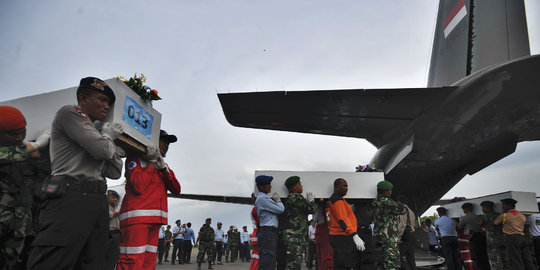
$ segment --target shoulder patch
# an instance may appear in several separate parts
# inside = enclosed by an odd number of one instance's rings
[[[77,106],[74,106],[75,111],[79,114],[84,118],[87,119],[88,115],[87,117],[87,114],[83,113],[81,109]]]
[[[134,161],[130,161],[132,162],[129,162],[127,168],[128,166],[128,170],[130,170],[134,169],[137,165],[138,164]]]

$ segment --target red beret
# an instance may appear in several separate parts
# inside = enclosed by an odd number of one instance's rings
[[[26,121],[23,115],[17,108],[9,106],[0,106],[0,131],[14,131],[26,127]]]

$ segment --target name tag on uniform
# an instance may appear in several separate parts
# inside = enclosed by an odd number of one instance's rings
[[[154,120],[154,116],[148,112],[134,100],[131,97],[127,96],[126,97],[122,119],[124,121],[140,132],[146,137],[151,138],[152,126]]]

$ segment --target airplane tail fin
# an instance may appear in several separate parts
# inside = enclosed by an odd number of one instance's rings
[[[491,65],[504,62],[530,54],[527,25],[523,0],[440,0],[428,80],[428,87],[448,86],[476,71]]]

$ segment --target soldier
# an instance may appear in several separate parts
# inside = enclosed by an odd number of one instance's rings
[[[308,215],[314,213],[316,208],[313,195],[311,192],[306,193],[307,199],[302,196],[303,187],[299,176],[291,176],[285,181],[285,185],[289,191],[289,195],[285,204],[285,210],[283,214],[287,222],[284,227],[285,233],[284,243],[286,243],[287,265],[287,269],[300,269],[302,261],[302,250],[306,243],[307,230],[308,226]]]
[[[228,244],[229,240],[228,241],[229,236],[228,236],[233,230],[234,226],[231,225],[228,231],[227,230],[227,234],[224,235],[224,243],[225,255],[225,259],[226,263],[229,263],[230,254],[230,250],[231,246]]]
[[[486,234],[486,238],[488,257],[491,269],[504,269],[504,247],[502,241],[502,227],[499,225],[494,225],[493,222],[499,214],[494,211],[494,203],[491,201],[484,201],[479,204],[482,206],[482,210],[484,214],[481,217],[482,221],[482,225],[485,230]]]
[[[211,222],[211,218],[207,218],[205,224],[200,228],[198,236],[194,247],[199,247],[199,251],[197,257],[197,269],[201,269],[201,265],[204,259],[206,253],[207,253],[208,269],[213,269],[212,265],[213,257],[213,251],[216,247],[214,238],[215,236],[214,229],[210,226]]]
[[[21,254],[35,233],[33,224],[38,223],[35,212],[38,208],[33,206],[38,202],[35,194],[44,178],[48,175],[50,166],[47,158],[41,155],[39,151],[47,146],[51,134],[46,133],[33,143],[23,143],[26,135],[26,120],[19,110],[10,106],[0,106],[0,226],[0,265],[10,270],[20,259]]]
[[[240,233],[239,233],[237,228],[235,227],[234,226],[232,232],[229,233],[228,241],[228,245],[230,252],[230,263],[234,262],[238,258],[238,254],[240,245]]]
[[[524,215],[520,213],[515,208],[517,201],[511,198],[501,200],[504,213],[500,215],[494,220],[493,224],[497,225],[502,224],[504,243],[509,261],[509,265],[514,269],[524,269],[529,270],[536,269],[532,259],[528,241],[524,234],[524,227],[526,219]]]
[[[334,193],[327,202],[326,215],[328,221],[329,237],[329,242],[333,249],[333,256],[334,270],[346,269],[350,269],[355,265],[353,260],[355,248],[361,251],[365,251],[365,244],[362,239],[358,236],[357,229],[357,220],[351,208],[343,198],[348,193],[348,185],[345,179],[339,178],[334,181]]]
[[[105,123],[100,133],[93,124],[97,120],[104,121],[115,99],[114,91],[99,78],[88,77],[81,79],[77,92],[78,106],[68,105],[61,108],[57,113],[52,123],[50,149],[52,176],[46,179],[45,184],[42,190],[47,199],[41,211],[39,220],[40,230],[36,238],[32,243],[28,264],[29,269],[102,269],[105,264],[109,222],[107,200],[105,194],[107,189],[106,178],[117,179],[121,177],[123,150],[115,145],[114,141],[122,132],[122,125],[118,123]]]
[[[164,262],[169,262],[168,259],[169,254],[170,246],[173,241],[173,236],[171,230],[171,225],[167,225],[167,227],[164,233],[164,240],[165,238],[164,245]]]
[[[398,216],[406,213],[406,209],[402,205],[397,203],[389,197],[392,195],[393,183],[386,181],[382,181],[377,184],[377,197],[372,204],[374,208],[374,234],[377,251],[377,261],[378,269],[398,269],[401,264],[400,255],[398,247],[398,242],[400,238],[398,231]]]

